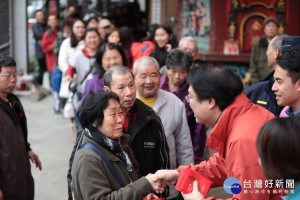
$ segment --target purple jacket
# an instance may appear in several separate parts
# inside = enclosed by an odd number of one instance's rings
[[[84,91],[83,89],[82,101],[84,101],[87,97],[89,94],[94,93],[101,91],[103,91],[103,86],[104,88],[103,82],[101,77],[100,79],[100,73],[97,74],[92,78],[86,81]]]
[[[193,146],[194,154],[194,158],[195,162],[198,162],[203,160],[203,156],[206,144],[206,126],[202,124],[197,124],[195,119],[194,114],[187,101],[184,97],[188,95],[188,91],[189,85],[185,81],[179,90],[179,91],[172,93],[175,94],[184,104],[186,109],[186,113],[189,127]],[[166,74],[161,77],[160,84],[160,88],[166,91],[170,92],[169,86],[168,83],[168,78],[167,74]]]

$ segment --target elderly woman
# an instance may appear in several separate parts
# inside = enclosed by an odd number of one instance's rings
[[[206,126],[203,124],[197,124],[195,118],[194,113],[191,108],[185,97],[187,96],[188,92],[189,85],[187,82],[187,78],[191,68],[193,64],[193,57],[189,52],[177,49],[172,49],[167,56],[166,63],[167,73],[161,77],[160,84],[160,88],[166,91],[170,92],[174,94],[184,103],[186,110],[186,114],[190,131],[193,146],[194,156],[194,162],[198,163],[204,160],[204,153],[206,145]]]
[[[137,179],[136,166],[132,151],[128,145],[129,139],[127,135],[122,133],[123,128],[124,116],[120,107],[118,95],[110,92],[99,92],[89,96],[83,103],[79,113],[80,122],[84,130],[84,135],[81,148],[76,152],[72,169],[73,185],[74,195],[76,200],[91,199],[114,199],[133,200],[135,199],[140,200],[147,195],[155,190],[157,192],[163,192],[164,184],[158,180],[154,174],[148,174],[147,176]],[[92,148],[85,147],[92,144]]]

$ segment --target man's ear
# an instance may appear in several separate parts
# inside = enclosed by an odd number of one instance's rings
[[[110,88],[106,86],[103,87],[105,88],[103,88],[105,92],[109,92],[110,90]]]
[[[210,98],[208,99],[209,103],[209,109],[212,109],[216,106],[216,102],[214,98]]]
[[[280,49],[278,48],[274,50],[276,55],[276,59],[275,57],[276,60],[280,55]]]
[[[297,88],[297,91],[300,92],[300,79],[298,79],[295,84]]]

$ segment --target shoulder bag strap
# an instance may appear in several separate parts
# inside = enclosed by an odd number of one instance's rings
[[[79,83],[81,86],[84,81],[92,71],[93,69],[93,65],[88,72],[87,71],[83,78]]]
[[[92,144],[88,142],[84,144],[79,148],[85,148],[90,150],[98,154],[106,164],[108,167],[110,171],[113,175],[117,181],[120,185],[122,187],[126,186],[125,185],[123,181],[120,177],[115,169],[112,165],[107,159],[105,155],[96,147]]]

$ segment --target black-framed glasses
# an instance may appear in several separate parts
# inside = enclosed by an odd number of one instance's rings
[[[190,103],[190,101],[191,97],[187,95],[188,96],[185,96],[186,101],[189,103]]]
[[[4,74],[0,73],[0,77],[1,76],[8,78],[8,79],[15,78],[18,76],[18,73],[8,74]]]

